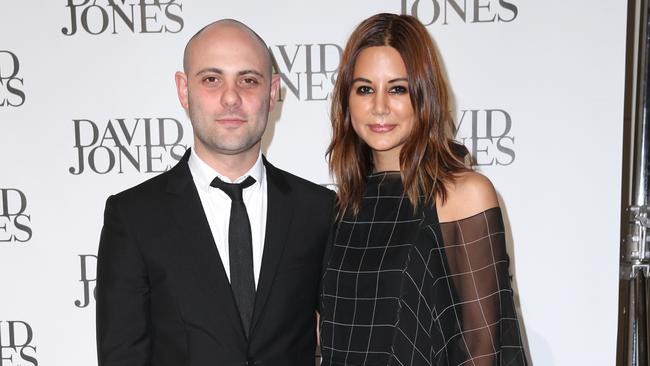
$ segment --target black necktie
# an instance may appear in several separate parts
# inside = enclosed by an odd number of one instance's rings
[[[230,197],[232,202],[231,206],[228,237],[229,247],[230,278],[231,286],[239,311],[246,336],[248,337],[252,318],[255,298],[255,289],[253,265],[252,240],[249,217],[242,196],[243,189],[248,187],[255,183],[255,179],[249,175],[242,183],[226,183],[217,178],[211,182],[211,186],[221,189]]]

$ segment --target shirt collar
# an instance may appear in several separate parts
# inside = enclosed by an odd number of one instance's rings
[[[239,183],[246,179],[247,176],[251,176],[257,181],[250,187],[253,188],[260,189],[265,178],[265,167],[263,163],[261,150],[256,161],[250,169],[241,176],[232,181],[227,177],[218,172],[206,163],[195,153],[194,149],[191,149],[191,153],[188,162],[189,167],[194,180],[197,186],[204,190],[207,190],[211,188],[210,184],[215,177],[218,177],[225,182]]]

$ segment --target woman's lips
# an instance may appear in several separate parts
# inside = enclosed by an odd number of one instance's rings
[[[396,126],[395,124],[370,124],[369,127],[371,131],[378,133],[384,133],[392,131]]]

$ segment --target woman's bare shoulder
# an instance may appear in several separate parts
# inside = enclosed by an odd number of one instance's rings
[[[478,172],[472,171],[457,174],[454,182],[447,185],[447,198],[443,205],[440,199],[437,200],[437,209],[440,222],[444,222],[455,221],[469,217],[499,205],[494,187],[489,179]]]

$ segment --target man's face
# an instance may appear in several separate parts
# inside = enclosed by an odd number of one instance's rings
[[[239,155],[248,153],[257,154],[259,150],[261,137],[265,129],[269,112],[275,104],[275,95],[279,87],[279,76],[271,76],[267,51],[251,34],[233,24],[220,24],[205,30],[194,39],[188,49],[186,69],[185,73],[177,72],[176,77],[177,89],[182,106],[188,112],[194,131],[194,147],[199,155]]]

